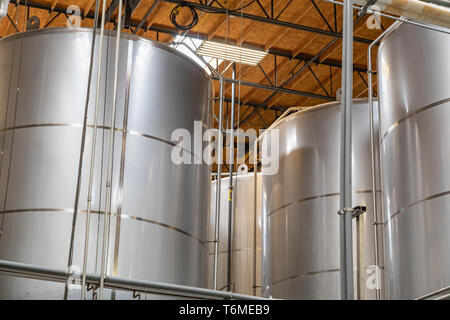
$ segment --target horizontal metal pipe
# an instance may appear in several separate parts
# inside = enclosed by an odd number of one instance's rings
[[[234,293],[232,292],[225,292],[195,287],[166,283],[162,282],[134,280],[119,277],[105,276],[104,281],[104,288],[115,289],[130,291],[134,291],[157,294],[161,294],[193,298],[210,299],[231,299],[254,300],[265,300],[264,298]],[[74,279],[76,283],[80,282],[82,274],[78,273],[68,274],[66,270],[16,262],[10,261],[0,260],[0,273],[12,276],[36,279],[64,283],[69,276]],[[87,283],[99,285],[100,281],[100,275],[94,274],[86,274]]]
[[[411,20],[409,20],[404,17],[396,17],[382,12],[374,11],[376,10],[367,9],[367,13],[370,13],[376,16],[380,16],[388,18],[397,21],[405,23],[422,27],[426,29],[432,30],[448,34],[450,34],[449,30],[445,28],[434,25],[429,25],[418,22]],[[322,1],[335,4],[338,5],[343,6],[343,2],[338,1],[334,0],[322,0]],[[359,5],[353,5],[353,8],[362,11],[364,7]],[[376,42],[377,39],[374,40],[375,45],[379,45],[377,41]]]
[[[403,16],[408,19],[412,19],[424,23],[437,25],[446,28],[450,28],[450,8],[418,0],[378,0],[376,3],[380,10],[398,16]],[[368,4],[368,0],[355,0],[355,3],[364,6]]]
[[[417,298],[414,300],[427,300],[436,298],[438,301],[438,299],[442,299],[443,297],[447,297],[447,294],[450,293],[450,286],[435,291]]]
[[[260,105],[253,102],[246,102],[238,101],[236,102],[240,104],[240,106],[248,106],[254,108],[262,108],[260,109],[265,110],[268,108]],[[271,108],[269,108],[273,111],[284,112],[289,108],[287,107],[279,107],[271,106]],[[231,99],[229,99],[225,98],[224,101],[225,102],[231,103]],[[214,100],[217,101],[220,99],[216,97]],[[1,133],[1,128],[0,131]]]

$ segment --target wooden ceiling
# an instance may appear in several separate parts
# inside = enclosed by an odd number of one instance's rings
[[[341,85],[341,53],[342,7],[322,0],[189,0],[188,2],[202,6],[197,10],[199,17],[199,23],[186,34],[189,36],[220,41],[243,46],[268,50],[269,54],[261,61],[260,66],[236,65],[237,74],[236,78],[250,83],[286,89],[284,93],[246,85],[239,85],[236,91],[242,104],[234,117],[241,120],[240,126],[244,129],[252,127],[257,129],[267,127],[287,108],[293,106],[310,106],[334,100],[338,89]],[[28,17],[37,16],[40,20],[40,28],[65,27],[67,22],[66,11],[69,5],[79,6],[82,16],[81,27],[92,27],[95,8],[95,0],[39,0],[21,1],[17,7],[15,0],[11,0],[7,17],[0,20],[0,36],[2,37],[24,30],[24,22]],[[127,4],[130,8],[131,18],[126,20],[123,32],[131,32],[141,21],[144,25],[136,34],[162,42],[171,42],[180,31],[176,30],[170,19],[170,13],[180,0],[129,0]],[[354,42],[354,97],[367,97],[366,55],[369,41],[374,39],[394,21],[381,17],[382,29],[369,29],[366,23],[369,14],[354,24],[354,36],[359,40]],[[188,24],[192,18],[189,9],[184,7],[176,20],[181,24]],[[116,8],[117,0],[106,0],[106,8]],[[227,83],[225,89],[226,98],[231,99],[231,84]],[[227,78],[232,78],[230,67],[222,74]],[[111,11],[111,22],[117,17],[117,8]],[[201,11],[205,6],[215,9],[215,13]],[[230,64],[225,62],[218,67],[221,72]],[[235,10],[233,15],[226,13],[226,9]],[[113,23],[108,23],[106,28],[114,28]],[[215,87],[217,97],[219,87],[217,81]],[[257,21],[256,17],[263,17],[265,21]],[[321,52],[312,63],[309,60]],[[253,2],[242,10],[238,8]],[[282,24],[288,22],[288,27]]]

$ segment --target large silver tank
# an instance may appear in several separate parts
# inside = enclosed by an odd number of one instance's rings
[[[340,299],[340,256],[339,217],[337,213],[340,207],[339,201],[340,157],[340,128],[341,122],[340,103],[329,103],[301,111],[285,118],[264,138],[271,149],[270,134],[278,129],[279,139],[279,171],[273,175],[264,175],[262,179],[263,199],[263,294],[277,298],[300,299]],[[367,207],[367,211],[361,218],[359,227],[354,222],[354,266],[356,271],[359,262],[362,267],[355,274],[355,290],[359,299],[376,299],[376,286],[369,287],[365,284],[370,281],[371,272],[369,268],[375,263],[370,145],[368,104],[366,100],[353,100],[353,131],[352,135],[353,151],[353,165],[352,178],[354,206],[362,205]],[[382,253],[382,242],[379,238],[378,249]],[[360,234],[358,247],[356,233]]]
[[[450,135],[449,123],[450,115],[450,64],[448,59],[450,52],[450,35],[410,25],[405,23],[381,42],[378,55],[382,184],[385,220],[387,297],[393,299],[407,299],[416,298],[450,285]]]
[[[112,215],[110,230],[108,274],[132,279],[161,281],[194,286],[206,286],[206,220],[209,208],[210,170],[206,165],[175,165],[171,160],[172,145],[171,134],[174,129],[183,128],[193,132],[194,120],[201,121],[206,129],[210,124],[209,99],[212,95],[212,84],[204,70],[186,57],[169,48],[135,36],[123,35],[120,45],[119,73],[112,188]],[[34,31],[5,38],[0,41],[0,115],[2,156],[0,166],[0,196],[2,231],[0,242],[0,259],[65,269],[67,265],[76,186],[82,127],[88,77],[92,31],[87,29],[73,31],[58,29]],[[103,214],[105,210],[105,182],[108,157],[109,129],[112,110],[115,34],[104,38],[103,74],[100,99],[99,128],[97,140],[88,266],[88,273],[99,273],[102,247]],[[89,169],[98,56],[95,56],[88,120],[87,140],[83,163],[80,209],[76,226],[73,264],[82,268]],[[59,299],[63,297],[64,285],[44,281],[16,278],[2,275],[0,279],[0,298],[34,298]],[[74,289],[69,291],[69,298],[80,299],[80,289]],[[121,220],[117,215],[119,205],[121,209]],[[131,294],[124,294],[118,298],[129,298]],[[123,175],[123,188],[119,185]],[[96,53],[99,42],[97,37]]]
[[[243,174],[233,178],[234,207],[233,214],[234,223],[233,226],[233,239],[231,276],[232,288],[233,292],[251,295],[261,295],[261,176],[257,177],[257,196],[256,247],[254,245],[254,228],[255,224],[254,207],[254,174]],[[217,289],[225,288],[227,284],[228,242],[228,215],[229,178],[221,178],[221,207],[219,231],[219,245]],[[208,265],[208,286],[213,289],[214,257],[215,219],[216,179],[211,184],[211,207],[208,222],[208,236],[209,242]],[[255,247],[256,249],[256,276],[254,270],[254,259]]]

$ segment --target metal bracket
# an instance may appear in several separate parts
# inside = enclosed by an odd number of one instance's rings
[[[338,214],[341,215],[345,215],[345,213],[350,212],[352,213],[352,218],[355,218],[365,213],[366,211],[366,207],[364,206],[357,206],[353,208],[343,208],[337,211]]]
[[[40,23],[40,19],[36,16],[31,16],[27,22],[26,27],[26,29],[27,31],[31,30],[35,30],[39,29]]]
[[[141,296],[142,297],[140,292],[134,291],[133,292],[133,299],[138,298],[138,300],[141,300]]]
[[[98,286],[93,284],[87,283],[87,291],[93,290],[91,291],[93,291],[92,295],[92,299],[95,300],[96,300],[97,293],[96,291],[98,287]]]
[[[365,206],[357,206],[353,208],[353,211],[352,218],[356,218],[363,214],[367,211]]]

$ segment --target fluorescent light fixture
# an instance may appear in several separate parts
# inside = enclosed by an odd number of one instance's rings
[[[203,41],[203,43],[198,47],[197,51],[200,55],[209,57],[216,58],[239,63],[255,66],[268,54],[264,51],[250,49],[232,45],[210,41]]]
[[[180,35],[177,35],[173,42],[179,43],[182,42],[191,48],[195,53],[204,41],[202,40],[193,38]],[[193,60],[198,64],[209,74],[211,74],[210,70],[199,58],[183,45],[171,45],[176,49],[184,54]],[[209,58],[204,58],[204,60],[214,68],[218,69],[218,66],[224,61],[221,59],[216,59],[214,56]]]

